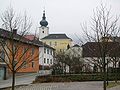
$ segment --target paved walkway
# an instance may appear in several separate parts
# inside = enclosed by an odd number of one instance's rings
[[[21,75],[23,74],[16,76],[16,85],[20,85],[33,83],[32,82],[34,79],[35,81],[35,76],[38,74],[35,73],[27,73],[29,74],[25,74]],[[12,79],[10,78],[6,80],[0,80],[0,88],[10,87],[12,84],[11,85]]]
[[[21,86],[16,88],[15,90],[103,90],[102,86],[103,84],[103,82],[72,82],[68,83],[48,83],[34,84],[30,84],[27,86]],[[112,88],[106,90],[120,90],[120,86],[119,86]]]
[[[23,84],[21,85],[28,84],[24,86],[16,86],[18,87],[14,90],[103,90],[103,82],[101,81],[85,82],[74,82],[58,83],[43,83],[35,84],[31,84],[33,80],[34,80],[36,75],[38,74],[35,73],[31,73],[33,74],[29,74],[21,75],[16,77],[16,85],[20,85]],[[0,81],[0,88],[8,87],[11,86],[11,80],[13,79],[9,78],[8,80],[4,80]],[[114,87],[106,90],[120,90],[120,86],[118,86]],[[0,90],[4,90],[2,89],[0,89]]]

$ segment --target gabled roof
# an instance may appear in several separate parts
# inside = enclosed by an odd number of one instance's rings
[[[55,50],[54,48],[38,40],[33,40],[33,42],[39,45],[41,46],[39,47],[45,47]]]
[[[101,40],[105,40],[111,42],[119,42],[120,44],[120,37],[116,36],[111,37],[113,36],[109,37],[102,37]]]
[[[39,44],[32,41],[26,38],[25,38],[22,36],[18,34],[13,34],[13,32],[5,30],[0,28],[0,38],[8,39],[12,40],[12,39],[16,41],[20,41],[20,42],[33,45],[38,46],[42,46],[40,45]],[[12,37],[13,35],[13,39]]]
[[[119,42],[120,44],[120,37],[116,37],[118,36],[110,38],[113,40],[111,41]]]
[[[24,37],[28,39],[33,41],[35,43],[39,45],[41,46],[39,47],[45,47],[55,50],[54,48],[46,44],[41,41],[39,41],[39,39],[33,35],[25,35]]]
[[[37,40],[38,38],[34,35],[25,35],[24,37],[30,40]]]
[[[101,42],[88,42],[82,46],[83,48],[83,54],[82,52],[83,56],[84,57],[101,57],[103,53],[102,50],[102,48],[103,44]],[[104,52],[111,57],[115,57],[114,56],[120,57],[120,46],[118,42],[106,42],[104,45],[105,45],[105,49]]]
[[[41,39],[70,39],[69,36],[68,38],[66,34],[49,34],[49,35]]]

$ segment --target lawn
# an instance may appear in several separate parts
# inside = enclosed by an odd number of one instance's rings
[[[114,87],[120,85],[120,82],[114,83],[116,82],[109,82],[108,86],[106,87],[109,88]]]

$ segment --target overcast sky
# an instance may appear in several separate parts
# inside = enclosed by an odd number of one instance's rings
[[[120,13],[120,0],[0,0],[0,12],[2,12],[8,7],[11,5],[16,11],[18,13],[23,13],[25,10],[27,13],[27,15],[31,17],[33,21],[33,26],[34,26],[32,30],[33,30],[34,33],[35,28],[40,26],[39,23],[42,18],[42,16],[44,8],[45,7],[47,22],[48,20],[49,25],[48,25],[50,29],[50,33],[58,33],[75,34],[80,34],[81,32],[81,28],[80,24],[84,22],[85,22],[89,23],[93,14],[93,9],[94,9],[98,6],[100,6],[101,1],[107,5],[108,7],[111,6],[112,8],[112,13],[116,15],[116,14],[119,15]]]

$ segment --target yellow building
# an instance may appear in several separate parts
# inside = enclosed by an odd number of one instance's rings
[[[45,13],[45,9],[43,12],[43,16],[41,21],[40,22],[41,27],[40,25],[39,29],[39,40],[49,45],[55,49],[56,49],[57,52],[62,52],[66,50],[66,49],[72,45],[72,39],[70,39],[70,38],[65,35],[67,34],[49,34],[49,30],[48,23],[46,19]]]
[[[47,44],[56,49],[57,52],[63,52],[64,51],[71,46],[72,46],[72,39],[70,39],[70,38],[65,35],[67,34],[49,34],[49,35],[41,39],[43,42]]]

